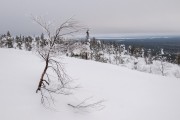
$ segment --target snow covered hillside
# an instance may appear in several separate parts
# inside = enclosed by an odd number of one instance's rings
[[[74,82],[82,87],[74,91],[74,94],[69,96],[57,95],[54,96],[55,100],[55,110],[47,109],[41,105],[40,98],[41,98],[40,94],[36,94],[36,91],[40,76],[44,66],[44,64],[36,55],[31,52],[9,49],[0,49],[0,97],[1,95],[0,104],[0,120],[71,120],[180,120],[180,79],[145,73],[114,65],[79,59],[64,57],[62,60],[65,65],[67,73],[74,79]],[[92,110],[75,110],[66,104],[76,104],[89,97],[93,97],[92,100],[97,101],[103,99],[106,101],[102,104],[106,107],[100,111]]]

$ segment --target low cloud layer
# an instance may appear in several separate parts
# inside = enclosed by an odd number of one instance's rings
[[[105,33],[174,33],[172,34],[180,33],[180,13],[179,15],[180,7],[180,0],[0,0],[1,5],[0,8],[0,33],[4,33],[8,30],[12,31],[15,34],[37,34],[41,32],[41,30],[38,25],[34,24],[30,18],[30,13],[36,16],[42,15],[46,16],[47,19],[56,21],[61,22],[72,16],[80,22],[80,23],[89,27],[94,34]]]

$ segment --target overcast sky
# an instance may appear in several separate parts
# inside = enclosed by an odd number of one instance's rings
[[[35,16],[45,16],[49,20],[63,21],[73,16],[77,20],[83,25],[85,25],[90,28],[93,34],[109,34],[116,33],[114,34],[127,33],[163,33],[180,34],[180,0],[0,0],[0,34],[5,33],[8,29],[14,34],[21,34],[32,35],[37,34],[42,32],[39,26],[33,23],[29,15],[32,14]]]

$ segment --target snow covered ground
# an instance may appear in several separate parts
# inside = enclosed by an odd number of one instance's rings
[[[62,60],[65,65],[67,73],[73,78],[75,83],[80,85],[82,88],[75,90],[73,95],[68,96],[58,95],[54,95],[55,101],[55,110],[44,108],[40,102],[40,95],[35,93],[44,64],[36,55],[31,52],[9,49],[0,49],[0,120],[71,120],[180,120],[180,79],[145,73],[114,65],[79,59],[64,57]],[[77,104],[86,98],[93,96],[93,101],[104,99],[105,108],[99,111],[95,110],[76,110],[68,106],[67,104]]]

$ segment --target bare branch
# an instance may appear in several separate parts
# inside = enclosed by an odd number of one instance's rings
[[[52,24],[47,24],[47,22],[43,21],[45,20],[41,18],[43,17],[35,17],[31,15],[33,21],[34,21],[42,27],[46,32],[49,38],[51,38],[50,25]]]
[[[76,105],[69,104],[67,105],[73,108],[81,110],[79,109],[83,110],[81,109],[87,109],[91,108],[92,109],[96,109],[100,110],[104,108],[104,105],[101,104],[106,101],[103,100],[97,101],[98,102],[88,103],[88,100],[92,99],[92,97],[88,97],[90,98],[87,98],[78,104]]]
[[[46,107],[50,107],[52,102],[53,103],[54,103],[54,99],[52,95],[53,94],[59,94],[68,95],[72,94],[72,91],[70,91],[79,87],[71,87],[70,84],[71,81],[68,75],[67,75],[63,65],[58,61],[60,60],[55,60],[57,48],[56,50],[57,44],[56,46],[56,41],[61,40],[64,36],[69,35],[71,35],[80,31],[82,28],[81,29],[79,25],[78,27],[78,22],[74,20],[71,18],[67,20],[60,25],[59,25],[55,31],[55,33],[52,32],[50,28],[52,24],[48,24],[42,17],[36,17],[32,16],[33,21],[34,21],[38,24],[44,29],[48,36],[48,46],[43,47],[42,49],[38,49],[37,51],[41,58],[43,58],[45,65],[44,69],[41,75],[36,93],[38,93],[39,90],[41,94],[41,103]],[[85,104],[86,100],[84,101],[78,105],[75,106],[76,108],[91,107],[95,106],[103,102],[104,101],[99,101],[99,102],[87,105]],[[49,75],[49,72],[53,72],[53,74],[55,77]]]

